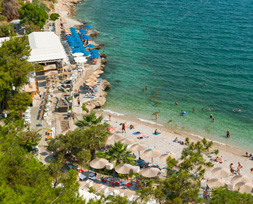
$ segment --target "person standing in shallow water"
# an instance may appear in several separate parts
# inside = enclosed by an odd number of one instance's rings
[[[195,109],[194,107],[192,111],[193,111],[194,113]]]
[[[156,111],[155,116],[155,120],[158,120],[158,113]]]
[[[227,138],[230,138],[230,131],[228,129],[226,134]]]

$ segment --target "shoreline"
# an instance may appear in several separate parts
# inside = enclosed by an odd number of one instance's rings
[[[108,113],[111,114],[113,119],[116,120],[116,125],[118,120],[122,121],[121,122],[125,121],[139,125],[143,126],[147,129],[152,132],[155,128],[165,133],[164,138],[165,136],[165,139],[173,137],[173,138],[177,137],[185,139],[187,137],[188,137],[193,141],[200,141],[205,137],[203,136],[194,134],[194,133],[182,131],[183,130],[176,130],[157,123],[155,122],[140,118],[136,118],[136,117],[119,113],[114,112],[109,110],[103,110],[103,106],[99,109],[94,109],[94,110],[97,114],[102,115],[107,119],[108,117]],[[246,167],[244,168],[243,169],[243,174],[247,174],[249,176],[253,178],[253,175],[249,173],[249,169],[251,168],[251,164],[248,158],[243,157],[246,151],[244,152],[239,148],[228,145],[217,141],[213,141],[213,145],[212,149],[219,149],[220,151],[219,155],[226,155],[228,163],[226,161],[222,164],[217,164],[218,166],[222,165],[226,168],[228,168],[230,162],[236,159],[235,164],[239,161]],[[71,16],[65,16],[65,18],[80,25],[81,21],[77,19],[74,18],[75,15]],[[73,1],[79,3],[83,1],[81,0],[76,0],[78,1]],[[73,9],[77,3],[73,4],[72,3]],[[212,175],[208,174],[208,178]],[[207,137],[206,138],[207,140],[211,140]],[[72,8],[69,8],[69,12],[70,10]],[[184,147],[182,146],[180,145],[180,147]],[[160,144],[157,145],[160,146]],[[164,153],[166,152],[161,152]]]

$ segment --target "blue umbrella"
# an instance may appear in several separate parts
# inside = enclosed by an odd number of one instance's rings
[[[87,48],[94,48],[95,46],[96,45],[90,44],[85,47]]]
[[[87,35],[82,35],[82,39],[92,39]]]
[[[91,58],[97,58],[101,56],[97,53],[92,53],[90,57]]]
[[[96,49],[92,49],[91,51],[90,49],[90,53],[98,53],[98,50]]]
[[[89,29],[87,28],[92,28],[92,25],[88,25],[84,27],[86,28]]]

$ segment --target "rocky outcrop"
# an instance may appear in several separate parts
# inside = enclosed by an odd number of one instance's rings
[[[100,56],[103,58],[107,58],[107,55],[105,53],[101,53]]]
[[[107,94],[105,90],[109,89],[111,87],[110,83],[106,80],[102,80],[102,91],[99,96],[99,97],[91,101],[85,103],[86,107],[88,110],[88,112],[91,112],[93,109],[101,107],[105,104],[106,100],[106,98]]]

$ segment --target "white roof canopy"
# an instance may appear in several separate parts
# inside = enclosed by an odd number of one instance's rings
[[[32,50],[31,55],[28,60],[30,62],[38,62],[55,61],[60,60],[67,59],[67,57],[64,49],[60,41],[59,37],[52,32],[34,32],[28,35],[29,40],[29,44]]]

